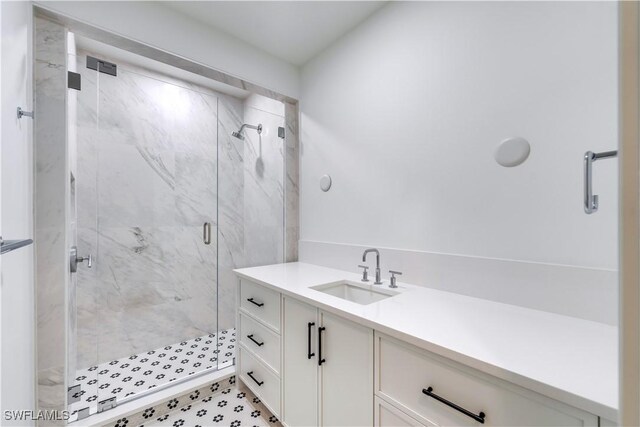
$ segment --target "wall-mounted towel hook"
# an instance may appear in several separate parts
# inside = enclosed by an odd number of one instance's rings
[[[594,195],[592,187],[592,164],[597,160],[612,158],[616,157],[618,153],[617,151],[611,151],[596,153],[591,151],[587,151],[584,156],[584,210],[586,214],[592,214],[598,210],[598,195]]]
[[[29,112],[22,110],[22,108],[21,107],[17,107],[17,118],[20,119],[24,116],[29,117],[33,119],[34,117],[34,112]]]

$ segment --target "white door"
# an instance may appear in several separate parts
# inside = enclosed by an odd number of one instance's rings
[[[322,361],[321,378],[321,426],[372,426],[374,410],[373,395],[373,376],[374,372],[373,353],[374,340],[373,335],[373,330],[325,312],[320,312],[321,325],[318,354]]]
[[[318,352],[317,346],[318,310],[314,307],[289,298],[284,298],[283,359],[283,392],[284,396],[283,415],[283,420],[286,425],[293,426],[314,426],[318,425],[317,417],[318,413]]]

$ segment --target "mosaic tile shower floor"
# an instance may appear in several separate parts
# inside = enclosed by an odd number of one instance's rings
[[[221,426],[240,427],[244,426],[265,427],[270,426],[277,427],[281,426],[277,418],[270,413],[261,403],[259,399],[248,390],[234,385],[217,394],[212,395],[197,402],[182,407],[155,419],[150,419],[139,427],[152,427],[192,427]]]
[[[235,356],[235,329],[228,329],[215,334],[206,335],[146,352],[115,360],[77,371],[76,383],[81,385],[80,401],[69,406],[73,415],[79,410],[88,406],[93,414],[99,402],[114,397],[119,402],[125,397],[174,381],[216,366],[223,367],[232,364]]]

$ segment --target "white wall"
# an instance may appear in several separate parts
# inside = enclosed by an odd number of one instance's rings
[[[5,240],[33,238],[32,180],[33,164],[31,136],[33,121],[29,118],[16,119],[16,108],[20,106],[27,111],[32,111],[32,55],[31,51],[32,31],[31,4],[27,2],[1,2],[1,109],[2,113],[1,140],[1,235]],[[1,395],[2,425],[21,425],[17,422],[4,420],[4,410],[24,410],[35,409],[35,373],[33,258],[33,245],[2,255],[1,284]]]
[[[582,209],[582,156],[586,150],[601,151],[617,148],[617,7],[615,3],[559,2],[406,2],[389,4],[303,68],[301,79],[302,162],[301,167],[301,240],[341,243],[607,269],[617,269],[617,162],[606,160],[595,165],[595,188],[600,197],[600,211],[588,217]],[[516,135],[528,139],[533,147],[529,160],[518,168],[502,168],[493,159],[493,152],[501,140]],[[329,193],[320,192],[318,179],[327,172],[333,177],[333,187]]]
[[[129,1],[125,2],[85,1],[35,1],[38,5],[117,34],[187,58],[291,97],[299,98],[299,72],[298,68],[272,56],[234,37],[200,23],[164,6],[159,2],[147,2]]]

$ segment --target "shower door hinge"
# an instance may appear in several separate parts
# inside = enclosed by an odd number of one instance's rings
[[[109,74],[107,75],[117,76],[117,65],[114,63],[112,63],[102,60],[89,56],[87,56],[87,65],[86,63],[87,68],[98,71],[102,73]]]
[[[17,107],[17,118],[20,119],[23,117],[29,117],[33,119],[34,119],[34,115],[35,116],[33,111],[30,112],[24,111],[21,107]]]
[[[71,404],[80,401],[82,393],[81,386],[82,385],[78,384],[68,388],[67,400],[67,404]]]
[[[88,406],[77,411],[77,416],[76,421],[87,418],[90,414],[90,409]]]
[[[278,137],[284,139],[285,137],[285,128],[283,127],[278,127]]]
[[[102,412],[116,407],[117,406],[116,397],[112,397],[99,402],[98,401],[98,405],[97,412]]]
[[[81,76],[79,73],[71,72],[73,71],[68,71],[68,88],[73,89],[80,91],[81,89]]]

